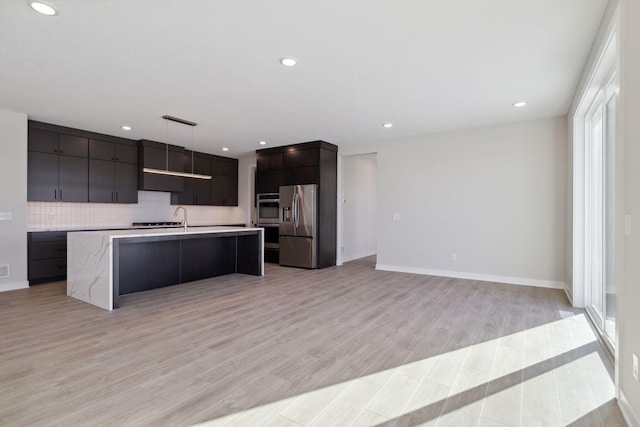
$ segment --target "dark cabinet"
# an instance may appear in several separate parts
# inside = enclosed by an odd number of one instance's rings
[[[63,134],[57,132],[39,129],[34,129],[30,128],[28,139],[28,151],[63,155],[67,156],[84,157],[88,157],[88,139],[85,137]]]
[[[137,165],[103,160],[91,159],[89,167],[89,201],[99,203],[137,203],[138,199],[138,169]]]
[[[67,232],[29,232],[28,235],[28,279],[31,284],[35,284],[65,279],[67,262],[66,258],[67,252]]]
[[[233,176],[217,175],[212,175],[211,186],[211,205],[216,206],[238,206],[238,178]]]
[[[284,185],[319,184],[320,165],[319,164],[320,150],[316,148],[305,149],[301,149],[294,146],[284,152]]]
[[[89,142],[89,202],[104,203],[138,203],[138,167],[137,163],[138,155],[137,144],[124,144],[92,139]]]
[[[217,156],[211,160],[211,205],[218,206],[238,206],[238,159],[225,158]]]
[[[136,203],[138,182],[138,146],[136,142],[122,138],[33,121],[29,121],[28,150],[28,200],[40,201],[89,202],[104,202]]]
[[[28,137],[28,201],[55,201],[88,202],[88,138],[70,135],[30,127]]]
[[[318,184],[318,214],[317,243],[318,267],[322,268],[335,265],[336,261],[337,193],[337,146],[320,140],[288,146],[257,150],[256,188],[257,193],[278,193],[280,185],[293,185]]]
[[[236,270],[236,238],[214,238],[191,239],[182,241],[181,264],[181,282],[187,282],[234,273]]]
[[[279,192],[279,187],[284,185],[283,152],[279,152],[277,153],[260,155],[257,157],[256,180],[256,193],[275,193]]]
[[[184,148],[167,144],[144,140],[139,141],[139,190],[182,192],[184,188],[184,177],[163,175],[154,173],[144,172],[143,168],[148,168],[163,171],[184,172]]]
[[[130,244],[120,244],[118,250],[119,266],[118,271],[119,295],[148,290],[180,283],[180,240],[169,240],[156,242],[134,242]]]
[[[136,144],[124,144],[94,139],[89,139],[89,157],[92,159],[112,161],[122,162],[123,163],[138,164],[138,149]]]
[[[171,204],[190,205],[211,205],[211,180],[207,179],[185,177],[184,180],[184,188],[182,192],[172,193],[171,200]],[[183,167],[185,172],[203,175],[210,175],[211,171],[211,164],[209,156],[203,153],[197,153],[189,150],[185,150],[183,158]]]

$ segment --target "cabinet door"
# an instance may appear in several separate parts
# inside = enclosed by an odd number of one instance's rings
[[[234,273],[236,270],[236,237],[211,238],[187,239],[181,241],[181,283],[187,282]]]
[[[257,171],[263,171],[283,169],[283,153],[274,153],[276,154],[260,155],[257,158]]]
[[[211,163],[210,158],[200,157],[196,154],[193,158],[193,173],[204,175],[211,175]]]
[[[58,190],[58,155],[29,151],[28,154],[28,195],[27,199],[30,201],[53,201],[57,200]]]
[[[59,156],[59,183],[60,193],[58,196],[58,201],[77,202],[88,202],[88,159],[79,157]]]
[[[53,132],[36,129],[28,129],[28,151],[34,151],[53,154],[58,152],[58,134]]]
[[[285,169],[284,179],[285,185],[294,185],[315,184],[319,184],[319,167],[303,167],[291,168]]]
[[[92,139],[89,139],[89,157],[92,159],[106,160],[109,161],[114,160],[114,150],[115,152],[114,144],[110,142]]]
[[[196,205],[196,196],[195,194],[197,190],[195,181],[199,181],[198,179],[190,178],[184,178],[184,187],[183,191],[177,192],[172,194],[171,204],[176,205]]]
[[[135,164],[137,167],[138,161],[138,149],[136,145],[131,145],[114,143],[114,160],[123,163]]]
[[[180,283],[180,240],[148,242],[127,243],[119,245],[119,295],[142,291]]]
[[[138,166],[134,164],[114,162],[115,172],[115,202],[120,203],[138,203]]]
[[[110,161],[91,159],[89,165],[89,202],[104,203],[109,203],[115,201],[114,185],[115,181],[114,171],[115,171],[114,163]]]
[[[219,160],[211,159],[211,175],[218,175],[233,176],[237,177],[238,173],[238,164],[237,160],[233,159],[225,160]]]
[[[88,158],[89,145],[88,138],[69,135],[61,134],[59,136],[59,149],[58,153],[67,156],[72,156]]]
[[[308,167],[319,166],[319,149],[307,149],[305,150],[298,150],[286,151],[284,154],[284,168]]]
[[[256,193],[279,193],[279,187],[285,183],[283,178],[284,172],[281,168],[280,170],[274,170],[257,173],[257,180]]]
[[[211,182],[211,205],[218,206],[238,206],[238,182],[237,177],[224,176],[220,175],[213,175]]]

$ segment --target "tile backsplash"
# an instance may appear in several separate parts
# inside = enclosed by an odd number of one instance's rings
[[[138,191],[138,204],[71,203],[65,202],[27,202],[27,229],[51,229],[93,227],[128,227],[134,222],[182,221],[182,211],[174,218],[175,207],[170,204],[170,193],[166,192],[144,191]],[[187,206],[188,214],[188,222],[193,225],[224,224],[242,224],[246,222],[245,215],[242,209],[233,207]]]

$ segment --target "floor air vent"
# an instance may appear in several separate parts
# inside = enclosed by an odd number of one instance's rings
[[[10,276],[10,269],[8,264],[4,265],[0,265],[0,278],[6,278]]]

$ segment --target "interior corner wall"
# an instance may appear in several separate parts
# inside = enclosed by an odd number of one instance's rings
[[[11,220],[0,220],[0,265],[10,264],[10,276],[6,278],[0,278],[0,291],[16,289],[28,287],[27,270],[27,234],[26,229],[27,211],[27,115],[0,109],[0,145],[3,151],[0,160],[0,213],[10,213]]]
[[[558,117],[399,139],[382,143],[363,144],[343,150],[342,155],[377,152],[377,221],[378,235],[377,256],[378,268],[384,269],[560,288],[564,288],[566,255],[566,117]]]

